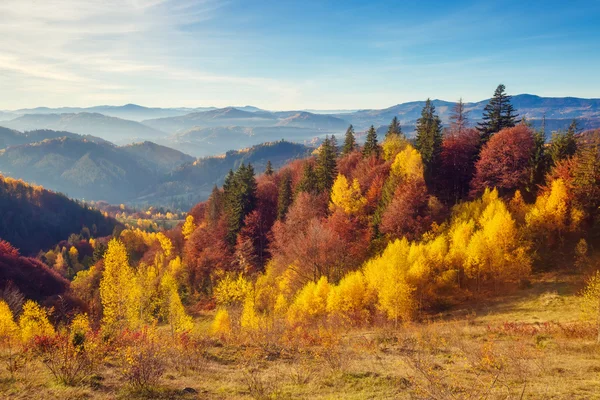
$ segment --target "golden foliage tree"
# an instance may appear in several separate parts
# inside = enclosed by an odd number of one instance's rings
[[[25,343],[29,342],[37,336],[53,336],[56,332],[50,323],[47,316],[47,312],[32,300],[28,300],[24,305],[22,314],[19,320],[19,326],[21,334],[21,340]]]
[[[193,328],[193,321],[191,317],[187,315],[179,295],[177,282],[170,271],[167,271],[163,276],[161,280],[161,287],[164,297],[163,312],[169,324],[172,334],[191,331]]]
[[[191,235],[195,229],[197,227],[196,226],[194,222],[194,218],[192,215],[188,215],[182,228],[182,233],[183,237],[187,240]]]
[[[350,184],[345,176],[339,173],[332,187],[330,209],[340,208],[348,214],[356,214],[360,212],[366,204],[366,200],[362,195],[360,186],[358,180],[356,179]]]
[[[104,329],[111,331],[126,328],[133,328],[139,326],[141,319],[141,295],[137,278],[133,270],[129,264],[127,252],[123,243],[119,240],[115,238],[110,241],[104,257],[104,270],[100,284],[100,293],[103,309],[102,325]]]
[[[18,327],[14,320],[13,315],[8,304],[4,301],[0,299],[0,342],[8,342],[13,340],[17,337],[19,332]]]

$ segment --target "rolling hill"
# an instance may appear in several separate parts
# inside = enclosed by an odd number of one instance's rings
[[[320,136],[324,136],[328,131],[324,132],[318,129],[301,128],[288,126],[262,127],[229,126],[227,127],[210,127],[204,128],[196,127],[181,133],[173,135],[159,142],[165,145],[188,153],[198,157],[203,157],[220,154],[233,150],[239,150],[262,143],[284,139],[288,141],[309,145],[317,140]]]
[[[0,175],[0,207],[3,211],[0,215],[0,239],[8,241],[24,254],[33,254],[40,250],[53,246],[61,240],[66,240],[71,233],[79,233],[84,226],[88,227],[97,236],[105,236],[111,234],[117,224],[115,220],[103,216],[100,212],[93,210],[78,202],[69,199],[63,195],[46,190],[38,186],[33,186],[17,180]]]
[[[144,124],[159,130],[170,133],[175,133],[195,127],[205,127],[228,126],[232,125],[249,127],[264,126],[274,126],[277,122],[277,117],[272,113],[261,111],[245,111],[230,107],[225,108],[191,113],[183,116],[145,120],[141,122],[145,123]]]
[[[110,143],[105,140],[95,136],[74,134],[74,133],[63,131],[56,131],[45,129],[24,132],[20,132],[12,129],[6,128],[0,126],[0,149],[13,146],[38,142],[48,139],[54,139],[63,137],[67,137],[71,139],[99,143]]]
[[[165,135],[164,133],[138,122],[112,117],[97,113],[91,113],[84,112],[80,113],[52,114],[27,114],[9,121],[2,122],[2,126],[22,131],[28,131],[42,129],[49,129],[61,131],[67,131],[85,135],[90,135],[97,136],[114,143],[123,144],[131,143],[136,141],[161,137]]]
[[[600,99],[562,98],[549,98],[526,94],[512,96],[512,103],[520,115],[530,120],[541,120],[546,115],[548,127],[554,129],[561,129],[567,127],[573,118],[577,118],[583,127],[590,129],[600,126]],[[363,110],[350,113],[335,114],[336,117],[345,119],[351,123],[359,130],[365,130],[372,124],[379,126],[387,125],[394,116],[398,117],[403,125],[413,125],[419,117],[425,101],[416,101],[399,104],[385,109]],[[456,103],[440,100],[432,100],[433,104],[443,123],[447,124],[453,107]],[[465,104],[470,120],[475,122],[481,119],[484,108],[490,99]]]
[[[134,202],[141,204],[162,204],[175,205],[182,209],[188,209],[200,201],[207,199],[214,185],[221,185],[230,169],[236,170],[242,163],[253,165],[257,175],[264,171],[267,161],[271,161],[274,168],[279,168],[294,159],[306,157],[312,149],[303,145],[284,141],[277,141],[258,145],[239,151],[229,151],[223,156],[202,158],[193,163],[185,164],[172,172],[163,177],[162,181],[156,185],[144,191]]]
[[[183,115],[193,112],[202,111],[207,111],[215,108],[213,107],[185,108],[158,108],[146,107],[134,104],[127,104],[120,106],[104,105],[84,108],[80,107],[65,107],[55,108],[41,107],[26,109],[22,109],[6,112],[7,116],[11,116],[10,119],[27,114],[52,114],[75,113],[80,113],[84,112],[91,113],[98,113],[109,116],[132,120],[138,122],[145,119],[167,117]],[[9,118],[3,118],[0,111],[0,120]]]
[[[11,147],[0,151],[0,171],[5,174],[39,184],[45,187],[68,194],[72,197],[106,201],[119,203],[136,197],[139,192],[156,183],[159,177],[184,163],[193,161],[193,158],[175,150],[147,142],[124,147],[118,147],[108,143],[99,143],[78,140],[67,137],[49,139],[41,142]]]

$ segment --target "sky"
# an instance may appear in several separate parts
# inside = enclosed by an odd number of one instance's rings
[[[503,82],[510,94],[529,93],[542,96],[600,98],[600,0],[540,1],[388,1],[182,0],[0,0],[0,109],[10,110],[38,106],[52,107],[134,103],[154,107],[184,107],[252,105],[267,109],[354,109],[379,108],[426,98],[473,101],[489,98],[498,84]]]

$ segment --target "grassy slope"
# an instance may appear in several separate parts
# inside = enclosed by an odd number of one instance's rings
[[[105,366],[100,388],[94,390],[88,387],[68,388],[51,383],[51,377],[36,360],[12,382],[3,370],[0,376],[0,398],[35,399],[190,398],[230,399],[271,398],[351,399],[468,398],[587,399],[600,398],[600,349],[588,324],[580,323],[579,303],[576,296],[581,284],[581,276],[545,274],[535,277],[529,289],[521,290],[491,303],[477,304],[470,308],[435,317],[433,322],[412,324],[399,329],[355,330],[343,333],[340,346],[323,346],[304,349],[300,352],[279,349],[268,340],[253,346],[234,344],[209,346],[200,371],[181,373],[171,369],[163,376],[161,388],[150,394],[129,393],[116,375],[114,366]],[[197,318],[199,329],[208,329],[211,316],[202,316]],[[557,321],[574,329],[565,331],[556,325],[545,325],[549,321]],[[195,388],[199,394],[186,394],[181,390],[187,387]]]

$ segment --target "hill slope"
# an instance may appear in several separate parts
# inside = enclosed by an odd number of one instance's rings
[[[303,145],[282,141],[260,144],[241,151],[229,151],[224,156],[203,158],[189,164],[184,165],[165,176],[160,183],[144,191],[135,202],[154,204],[159,203],[176,205],[182,209],[188,209],[198,202],[207,199],[214,185],[221,185],[230,169],[236,170],[242,163],[253,165],[257,175],[263,172],[268,160],[272,162],[274,168],[279,168],[291,160],[307,156],[311,149]]]
[[[91,113],[84,112],[80,113],[54,114],[28,114],[2,123],[3,126],[22,131],[27,131],[39,129],[50,129],[97,136],[114,143],[125,144],[141,139],[148,139],[162,137],[164,133],[138,122],[112,117],[97,113]]]
[[[38,251],[52,246],[62,240],[66,239],[72,233],[79,233],[85,225],[97,236],[109,235],[117,224],[115,220],[104,217],[100,212],[90,209],[85,206],[62,195],[0,175],[0,228],[0,238],[8,241],[24,254],[32,254]]]

